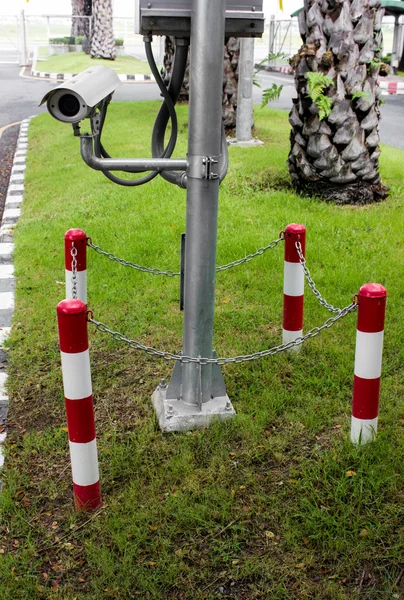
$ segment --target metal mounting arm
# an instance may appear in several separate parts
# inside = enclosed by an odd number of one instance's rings
[[[167,159],[161,158],[139,159],[120,159],[99,158],[94,154],[93,147],[93,142],[94,136],[85,134],[80,136],[80,145],[81,155],[85,163],[92,169],[102,171],[121,171],[137,173],[148,171],[177,170],[186,170],[188,166],[187,159]]]

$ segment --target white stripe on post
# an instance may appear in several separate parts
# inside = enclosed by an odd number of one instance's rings
[[[97,483],[99,479],[98,458],[96,441],[95,439],[87,443],[76,443],[69,440],[72,474],[74,483],[80,486],[88,486]]]
[[[353,416],[351,418],[351,442],[358,444],[360,439],[362,443],[373,441],[376,437],[377,433],[378,417],[376,417],[373,419],[358,419]]]
[[[89,397],[92,393],[91,372],[89,350],[78,353],[65,353],[61,351],[61,359],[63,376],[64,394],[65,398],[72,400],[78,400]]]
[[[81,299],[85,303],[87,303],[87,270],[83,271],[76,271],[76,284],[77,298]],[[66,298],[73,298],[73,285],[72,278],[73,276],[72,271],[65,269],[66,294]]]
[[[356,345],[354,371],[355,375],[364,379],[372,379],[381,377],[382,358],[384,331],[373,333],[366,333],[357,330],[356,339]]]
[[[298,337],[302,337],[303,333],[303,330],[288,331],[288,330],[283,329],[283,339],[282,337],[283,344],[287,344],[287,343],[295,341]],[[299,351],[301,346],[302,345],[298,345],[292,348],[295,351]]]
[[[304,294],[304,272],[302,267],[300,263],[293,263],[284,261],[284,294],[291,296],[300,296]]]

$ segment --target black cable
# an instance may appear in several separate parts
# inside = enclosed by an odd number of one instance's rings
[[[177,102],[182,86],[187,64],[189,39],[181,39],[176,41],[175,48],[174,62],[168,90],[174,104]],[[164,134],[169,118],[167,111],[167,105],[163,103],[157,116],[153,130],[152,141],[152,151],[153,157],[159,156],[162,150],[164,142]],[[222,122],[221,139],[221,153],[219,161],[220,175],[219,173],[220,183],[225,177],[228,170],[228,146],[223,123]],[[186,173],[175,171],[163,171],[159,173],[164,179],[181,187],[186,189]]]
[[[150,181],[158,175],[160,171],[153,171],[146,176],[135,180],[126,180],[118,177],[109,171],[107,170],[102,170],[103,175],[112,182],[129,187],[133,187],[142,185]],[[101,142],[101,135],[105,120],[108,105],[105,105],[100,113],[99,133],[94,137],[94,154],[99,158],[111,158]],[[131,172],[123,170],[122,172]]]
[[[174,104],[177,102],[183,82],[187,64],[189,43],[189,39],[176,40],[174,60],[168,91]],[[160,156],[164,144],[164,136],[169,118],[168,105],[163,103],[157,116],[153,130],[152,139],[152,153],[153,157]],[[185,173],[181,172],[162,171],[160,175],[169,182],[184,187],[182,183]]]
[[[172,128],[170,138],[167,145],[158,156],[160,158],[170,158],[175,147],[178,134],[178,122],[173,101],[162,79],[155,62],[152,50],[151,42],[151,38],[145,38],[145,43],[146,55],[150,67],[164,99],[163,106],[168,109],[168,113],[172,123]],[[100,171],[110,180],[120,185],[129,186],[137,186],[142,185],[150,181],[162,171],[156,170],[139,179],[133,180],[126,180],[118,177],[107,170]],[[94,139],[94,153],[99,158],[112,158],[105,149],[101,141],[101,136],[105,120],[108,104],[105,104],[100,113],[100,120],[98,133]],[[131,172],[124,170],[122,172]]]

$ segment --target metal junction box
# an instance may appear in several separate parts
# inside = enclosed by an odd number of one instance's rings
[[[192,2],[194,0],[135,0],[135,32],[141,34],[168,35],[180,37],[189,37]],[[226,0],[226,37],[261,37],[264,30],[263,0]]]

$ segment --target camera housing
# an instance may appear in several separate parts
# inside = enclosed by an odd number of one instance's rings
[[[121,81],[114,70],[104,66],[96,66],[89,68],[58,86],[46,94],[42,100],[40,106],[46,102],[48,111],[53,117],[61,122],[75,124],[82,120],[91,116],[96,108],[121,85]]]

